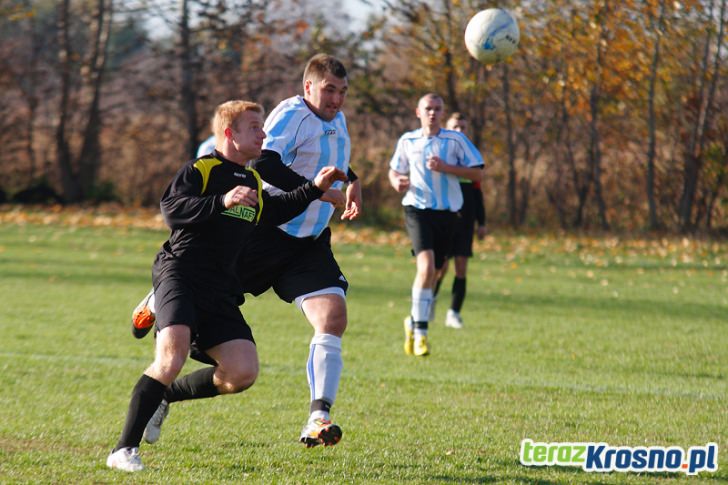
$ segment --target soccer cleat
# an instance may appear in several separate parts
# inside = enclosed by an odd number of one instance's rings
[[[340,427],[329,420],[317,418],[308,422],[304,427],[301,433],[300,442],[304,444],[308,448],[314,447],[319,445],[330,446],[336,445],[340,440],[342,436],[342,431]]]
[[[132,316],[132,333],[134,337],[140,339],[147,335],[154,326],[156,318],[149,304],[150,299],[154,296],[154,291],[152,288],[147,295],[140,301],[133,311]]]
[[[161,433],[161,427],[169,411],[169,403],[165,400],[162,401],[146,426],[143,434],[143,438],[147,443],[152,444],[158,441]]]
[[[429,355],[430,351],[427,336],[425,335],[418,335],[414,337],[413,350],[413,354],[416,356],[425,356]]]
[[[107,458],[106,463],[107,467],[114,469],[117,469],[128,472],[134,472],[143,470],[144,467],[140,459],[138,446],[133,448],[125,447],[111,453]]]
[[[404,325],[405,339],[403,348],[406,355],[413,355],[414,351],[413,349],[414,343],[413,324],[410,315],[404,319]]]
[[[463,329],[463,322],[461,317],[459,313],[451,309],[447,311],[445,323],[446,327],[457,329]]]

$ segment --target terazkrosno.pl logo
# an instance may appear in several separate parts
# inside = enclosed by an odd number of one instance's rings
[[[530,439],[522,439],[520,451],[520,463],[526,466],[552,466],[579,467],[588,472],[609,472],[613,471],[624,472],[681,472],[691,476],[701,472],[716,472],[718,468],[718,444],[710,442],[703,446],[692,446],[686,452],[683,448],[674,446],[666,447],[658,446],[642,447],[612,446],[606,443],[535,442]]]

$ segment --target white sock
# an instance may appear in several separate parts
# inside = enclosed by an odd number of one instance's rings
[[[307,364],[307,376],[311,394],[311,400],[323,400],[333,405],[335,400],[343,367],[341,338],[330,334],[316,334],[311,340],[309,357]]]
[[[147,307],[148,307],[152,314],[156,314],[155,307],[155,296],[156,295],[152,294],[147,303]]]
[[[437,296],[433,296],[432,301],[430,307],[430,309],[428,321],[433,321],[435,318],[437,300]]]
[[[432,289],[418,288],[412,288],[412,300],[411,315],[414,322],[429,322],[431,307],[433,303],[433,293]]]

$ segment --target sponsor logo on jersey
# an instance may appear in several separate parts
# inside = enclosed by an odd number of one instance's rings
[[[232,174],[236,177],[242,178],[246,178],[248,174],[235,172]]]
[[[326,129],[324,132],[324,134],[328,136],[329,135],[336,135],[337,132],[336,129]]]
[[[256,209],[251,207],[243,206],[235,206],[222,212],[222,214],[232,217],[244,220],[248,222],[252,222],[255,218],[256,213]]]

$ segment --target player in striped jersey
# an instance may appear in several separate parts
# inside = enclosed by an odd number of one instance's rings
[[[456,214],[463,204],[463,198],[458,179],[480,180],[484,163],[480,153],[466,137],[458,132],[441,128],[444,112],[444,102],[438,94],[428,93],[419,100],[416,111],[421,128],[403,134],[398,141],[396,150],[390,162],[389,181],[393,188],[404,195],[402,202],[405,213],[405,225],[412,242],[416,263],[416,273],[412,287],[412,298],[411,313],[405,320],[405,337],[404,350],[407,355],[425,356],[430,353],[427,332],[437,274],[450,250]]]
[[[244,260],[259,261],[254,270],[239,274],[247,292],[258,295],[272,287],[281,299],[288,302],[295,301],[314,329],[306,369],[310,392],[310,416],[300,435],[300,441],[308,447],[336,444],[341,436],[341,429],[331,421],[329,411],[335,400],[343,367],[340,344],[347,325],[346,293],[348,284],[335,259],[330,244],[331,233],[328,224],[334,212],[334,204],[320,200],[313,202],[302,214],[275,229],[263,231],[246,248]],[[321,166],[335,166],[350,176],[342,219],[357,218],[361,207],[361,187],[349,167],[350,155],[350,141],[345,116],[341,111],[348,89],[347,73],[342,63],[331,55],[319,54],[309,60],[303,75],[303,96],[295,96],[281,102],[269,115],[264,126],[267,136],[263,146],[263,156],[253,164],[267,184],[266,189],[275,194],[294,186],[273,181],[284,173],[278,166],[282,164],[300,176],[302,182],[315,175]]]

